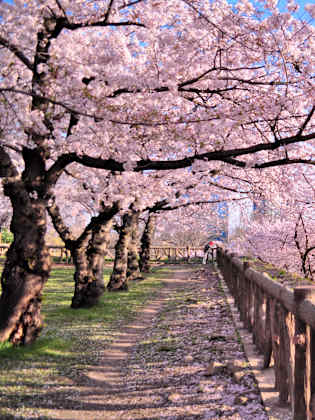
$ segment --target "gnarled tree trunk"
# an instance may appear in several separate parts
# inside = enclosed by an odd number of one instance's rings
[[[40,314],[42,293],[43,287],[49,276],[51,265],[50,255],[45,244],[47,196],[43,190],[44,184],[40,181],[44,171],[44,164],[36,150],[33,151],[28,150],[29,156],[25,158],[26,166],[22,178],[15,173],[10,174],[16,176],[7,178],[4,183],[4,194],[10,198],[13,209],[13,214],[11,222],[11,231],[14,235],[14,239],[7,253],[4,269],[1,277],[2,291],[0,302],[0,341],[8,340],[16,345],[23,345],[31,343],[35,340],[42,328],[42,319]],[[33,171],[30,170],[28,158],[33,159]],[[2,149],[0,156],[4,153]]]
[[[115,202],[111,207],[104,207],[98,216],[93,217],[79,238],[75,239],[63,221],[58,207],[54,201],[49,207],[48,210],[55,228],[65,243],[66,248],[70,250],[75,269],[74,278],[75,288],[71,306],[73,308],[91,307],[97,304],[105,290],[104,277],[104,259],[108,245],[110,232],[113,222],[113,217],[119,210],[119,203]]]
[[[4,269],[1,279],[2,287],[2,294],[0,300],[0,341],[9,340],[16,345],[32,343],[38,335],[42,327],[42,322],[40,314],[42,289],[49,276],[51,264],[49,253],[44,240],[46,229],[46,209],[49,199],[49,191],[60,174],[55,174],[54,180],[49,178],[45,163],[49,156],[48,138],[53,136],[53,126],[50,120],[51,111],[54,105],[44,99],[48,85],[45,71],[39,70],[40,63],[46,65],[50,58],[49,50],[54,29],[47,25],[49,18],[44,18],[44,23],[37,34],[37,42],[32,61],[23,61],[32,72],[31,91],[37,94],[32,97],[32,110],[37,110],[44,114],[42,121],[47,130],[44,136],[36,126],[25,128],[25,132],[33,148],[23,147],[22,151],[25,167],[20,177],[8,154],[0,147],[0,177],[5,177],[4,194],[10,198],[13,209],[13,215],[11,223],[11,231],[14,235],[14,239],[8,251]],[[14,54],[20,53],[16,47]]]
[[[97,224],[92,230],[87,246],[83,247],[74,252],[75,276],[74,274],[75,284],[75,292],[72,301],[72,308],[87,307],[91,307],[97,304],[100,297],[105,293],[104,272],[104,259],[109,241],[109,235],[113,222],[112,218],[105,222]]]
[[[127,278],[128,256],[128,250],[132,232],[132,218],[133,213],[130,211],[123,215],[123,222],[121,227],[119,230],[119,238],[116,244],[115,249],[115,258],[113,270],[107,288],[110,291],[119,291],[128,290]]]
[[[139,226],[139,211],[134,211],[132,217],[132,229],[131,236],[129,244],[128,252],[127,273],[127,281],[143,280],[143,277],[140,272],[139,263],[138,245],[139,241],[138,224]]]
[[[151,267],[150,266],[150,251],[156,224],[156,215],[149,213],[149,215],[142,235],[141,242],[141,246],[139,266],[141,272],[149,272]]]
[[[86,234],[81,236],[78,240],[73,242],[69,248],[72,258],[74,266],[74,294],[72,298],[71,307],[76,309],[76,308],[92,306],[88,304],[90,295],[89,290],[91,287],[91,283],[89,273],[89,264],[86,251],[91,237],[91,232],[83,232]]]

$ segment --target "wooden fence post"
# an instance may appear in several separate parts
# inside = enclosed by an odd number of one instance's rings
[[[291,376],[292,373],[290,367],[290,334],[288,328],[289,326],[287,322],[288,313],[281,303],[278,305],[277,318],[280,326],[279,335],[280,340],[279,357],[280,378],[279,387],[279,401],[281,405],[287,405],[290,392]]]
[[[254,288],[255,297],[254,295],[254,306],[253,317],[254,315],[253,324],[253,341],[262,354],[264,351],[265,332],[266,312],[266,307],[265,296],[263,292],[260,287],[256,286]]]
[[[245,327],[246,317],[246,299],[247,289],[246,291],[245,269],[243,265],[243,271],[238,274],[241,276],[240,289],[240,298],[241,304],[239,310],[240,315],[240,319],[243,323]]]
[[[263,369],[267,369],[270,365],[272,353],[272,344],[271,323],[271,316],[270,312],[271,310],[270,306],[271,304],[271,300],[269,296],[266,296],[266,318],[265,322],[264,333],[265,339],[263,357],[264,355]]]
[[[305,324],[299,317],[299,309],[307,297],[310,301],[315,301],[315,286],[303,286],[294,288],[295,320],[295,330],[294,341],[295,349],[294,372],[293,399],[292,404],[294,420],[310,420],[315,417],[313,400],[315,399],[315,390],[314,386],[315,382],[315,375],[314,334],[310,327]]]

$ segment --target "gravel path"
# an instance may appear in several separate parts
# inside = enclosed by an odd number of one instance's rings
[[[45,412],[47,419],[75,420],[79,419],[90,420],[104,419],[117,420],[141,420],[222,419],[267,420],[269,416],[265,412],[255,380],[252,375],[241,344],[235,330],[229,307],[220,286],[218,276],[208,267],[201,269],[188,266],[174,266],[172,278],[163,280],[166,285],[152,303],[139,314],[139,317],[123,330],[114,343],[105,349],[98,366],[89,366],[81,377],[73,399]]]

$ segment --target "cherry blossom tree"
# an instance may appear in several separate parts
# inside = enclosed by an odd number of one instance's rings
[[[221,235],[226,229],[226,218],[220,215],[220,209],[214,205],[207,205],[206,203],[198,206],[193,204],[189,207],[172,211],[169,215],[162,217],[161,223],[157,224],[156,238],[160,241],[164,241],[174,246],[185,247],[203,247],[208,240]]]
[[[192,204],[204,203],[208,200],[212,193],[209,187],[209,171],[201,172],[193,181],[189,178],[187,170],[182,169],[178,181],[170,172],[164,171],[158,174],[148,173],[143,176],[133,173],[109,174],[105,177],[98,171],[77,171],[72,168],[72,182],[63,182],[58,186],[59,194],[59,205],[53,197],[47,209],[57,231],[71,253],[75,268],[74,280],[75,284],[75,292],[72,302],[72,307],[92,306],[104,292],[103,277],[103,264],[114,216],[121,210],[122,216],[122,223],[117,229],[119,233],[119,238],[115,248],[115,260],[113,272],[108,287],[109,291],[127,290],[127,282],[142,277],[139,271],[148,271],[152,230],[149,227],[152,222],[152,215],[149,219],[142,236],[139,268],[137,251],[138,245],[138,235],[137,230],[140,211],[148,211],[152,214],[157,212],[173,210],[182,206],[186,207]],[[80,203],[79,213],[84,209],[93,216],[81,230],[76,239],[69,224],[65,222],[68,212],[73,220],[75,202]],[[226,192],[235,192],[231,186],[227,188],[221,183],[212,181],[212,188]],[[98,208],[104,206],[106,201],[106,208],[102,210]],[[141,191],[141,200],[138,199],[139,191]],[[93,243],[96,237],[97,246]],[[181,180],[186,177],[186,183]],[[116,200],[120,198],[119,205]]]
[[[262,169],[291,165],[313,165],[314,129],[313,115],[314,111],[314,27],[291,13],[295,6],[290,2],[288,12],[280,12],[273,2],[267,2],[260,11],[246,1],[239,1],[235,7],[223,0],[194,2],[189,0],[159,1],[120,1],[44,0],[40,2],[16,0],[13,4],[0,2],[1,103],[0,177],[4,178],[4,194],[10,199],[13,210],[11,229],[14,235],[2,277],[2,295],[0,301],[0,339],[25,344],[34,340],[41,328],[40,310],[42,288],[50,273],[50,258],[45,244],[46,210],[60,176],[74,163],[115,173],[173,170],[175,178],[181,175],[179,169],[190,167],[190,178],[205,170],[216,172],[229,171],[231,176],[246,178],[249,168],[256,169],[258,183]],[[308,11],[314,15],[314,6],[308,5]]]
[[[269,182],[269,186],[274,191],[272,196],[269,191],[260,191],[255,212],[252,214],[247,226],[243,227],[243,232],[239,237],[232,240],[229,247],[246,255],[251,255],[265,262],[271,263],[278,267],[305,277],[314,278],[315,262],[314,258],[315,236],[315,218],[314,213],[315,197],[314,192],[315,172],[310,167],[303,170],[278,171],[277,181],[273,185]]]
[[[232,180],[222,172],[220,178],[216,177],[213,170],[201,170],[195,178],[193,182],[189,176],[189,182],[184,182],[186,173],[182,171],[181,175],[177,180],[173,178],[169,185],[170,189],[163,188],[164,198],[160,200],[154,201],[144,209],[147,213],[145,225],[141,239],[140,262],[139,260],[140,271],[147,272],[150,270],[150,251],[155,233],[161,238],[165,239],[177,246],[200,246],[209,240],[209,236],[219,236],[218,230],[224,223],[222,220],[223,215],[221,205],[226,206],[226,202],[235,201],[239,202],[248,198],[248,194],[252,193],[252,185],[249,189],[250,184],[247,180],[246,190],[239,192],[239,184],[241,180],[237,178]],[[230,182],[233,181],[235,185]]]
[[[295,244],[299,254],[300,259],[301,271],[305,277],[315,280],[315,249],[314,220],[314,216],[309,217],[303,216],[302,211],[297,220],[294,237]]]

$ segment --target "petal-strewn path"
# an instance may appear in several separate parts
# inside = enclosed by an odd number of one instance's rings
[[[165,286],[154,300],[139,315],[138,319],[125,328],[114,343],[105,349],[98,366],[88,366],[78,383],[76,393],[67,401],[54,401],[50,410],[45,409],[45,418],[71,420],[82,419],[86,420],[107,419],[135,420],[228,419],[261,419],[268,419],[256,385],[234,327],[228,304],[222,292],[217,274],[209,268],[201,269],[189,265],[173,267],[165,281]]]

